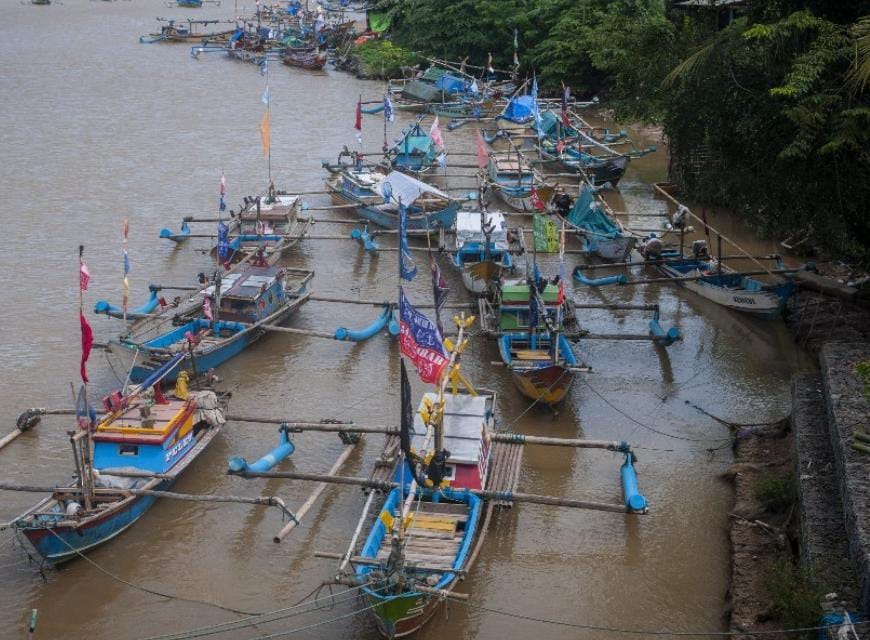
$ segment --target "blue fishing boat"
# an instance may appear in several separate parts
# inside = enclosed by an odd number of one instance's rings
[[[393,169],[413,174],[420,174],[429,171],[436,165],[438,152],[430,135],[422,130],[419,122],[415,122],[409,129],[403,132],[403,137],[387,150],[387,155]]]
[[[499,195],[508,206],[515,210],[525,212],[535,211],[535,191],[544,186],[543,178],[537,174],[521,154],[493,154],[489,156],[488,172],[488,186]]]
[[[588,370],[579,361],[562,327],[573,318],[573,313],[564,291],[564,283],[547,282],[538,278],[539,284],[532,284],[523,280],[508,281],[503,284],[495,303],[499,353],[503,363],[510,371],[515,384],[521,393],[528,398],[548,406],[554,406],[564,399],[571,387],[577,372]]]
[[[476,295],[485,295],[498,283],[504,273],[513,272],[514,265],[511,253],[511,244],[505,216],[500,212],[481,212],[461,211],[457,214],[454,245],[452,249],[451,263],[460,270],[463,284],[468,290]]]
[[[282,324],[307,301],[311,294],[309,284],[314,275],[312,271],[245,264],[238,270],[223,274],[202,293],[203,301],[197,314],[183,318],[178,326],[164,329],[166,318],[156,318],[137,327],[134,333],[109,342],[109,352],[123,364],[133,383],[145,380],[166,363],[181,353],[190,355],[181,366],[166,375],[166,380],[172,381],[182,369],[195,376],[222,365],[265,335],[269,326]]]
[[[275,264],[283,254],[297,244],[309,230],[311,223],[308,219],[300,219],[298,215],[302,208],[302,201],[300,196],[277,191],[271,188],[266,196],[245,197],[241,209],[232,215],[227,224],[227,233],[228,253],[225,259],[225,263],[236,263],[248,260],[263,266]],[[218,254],[216,245],[212,250],[212,255]]]
[[[92,427],[88,424],[71,438],[76,459],[77,480],[73,486],[60,486],[53,493],[14,520],[11,526],[22,533],[44,559],[54,564],[68,561],[110,540],[131,526],[151,507],[159,497],[148,493],[132,494],[129,490],[166,491],[215,438],[224,422],[223,400],[211,390],[189,393],[185,377],[179,381],[172,393],[164,395],[159,385],[186,357],[180,354],[172,359],[139,387],[131,387],[127,395],[117,392],[104,399],[105,416]],[[93,462],[86,450],[93,446]]]
[[[636,236],[632,235],[623,228],[621,224],[608,214],[603,203],[597,198],[591,185],[584,182],[580,187],[578,196],[574,200],[566,193],[554,195],[552,211],[571,228],[582,232],[584,249],[599,256],[606,261],[624,262],[640,239]]]
[[[407,209],[407,229],[420,230],[453,227],[460,204],[443,191],[398,171],[393,171],[386,175],[380,170],[357,163],[353,167],[343,164],[333,165],[324,161],[323,165],[330,173],[326,180],[326,185],[331,194],[333,204],[345,206],[361,218],[387,229],[398,229],[400,201]]]

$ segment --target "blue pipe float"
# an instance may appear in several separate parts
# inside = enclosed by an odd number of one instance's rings
[[[388,332],[391,337],[397,337],[400,332],[399,309],[394,305],[393,307],[390,321],[388,325]]]
[[[150,314],[157,308],[160,303],[160,299],[158,295],[158,287],[153,285],[149,286],[150,294],[148,300],[142,305],[133,309],[128,309],[126,316],[128,320],[133,320],[140,319]],[[116,318],[124,318],[123,308],[113,305],[105,300],[100,300],[95,303],[94,309],[94,313],[101,314]]]
[[[659,311],[656,310],[653,318],[649,322],[649,334],[657,345],[666,347],[670,346],[680,339],[680,330],[676,327],[672,327],[665,332],[659,321]]]
[[[366,225],[362,230],[358,229],[353,229],[351,233],[351,238],[359,241],[368,252],[373,252],[378,250],[379,246],[369,233]]]
[[[230,457],[228,463],[229,471],[233,473],[256,472],[263,472],[268,471],[288,457],[294,452],[295,447],[289,436],[290,427],[286,424],[282,424],[279,428],[280,442],[278,446],[255,462],[249,465],[245,459],[239,456],[234,456]]]
[[[186,220],[182,222],[180,233],[177,234],[168,228],[162,228],[158,236],[162,239],[167,239],[179,244],[186,241],[190,236],[190,228]]]
[[[581,267],[575,267],[573,274],[573,279],[581,284],[593,287],[612,285],[623,285],[627,283],[627,279],[625,275],[619,275],[607,276],[599,278],[587,278],[583,273]]]
[[[339,327],[334,334],[335,339],[343,341],[353,341],[357,342],[364,341],[374,336],[386,327],[392,336],[397,334],[397,326],[394,332],[393,304],[385,303],[383,310],[376,320],[366,327],[358,330],[353,330],[343,327]]]
[[[636,471],[634,465],[636,458],[632,452],[626,450],[625,455],[625,461],[621,468],[621,480],[624,503],[627,509],[633,513],[646,513],[648,509],[648,503],[646,499],[639,491]]]

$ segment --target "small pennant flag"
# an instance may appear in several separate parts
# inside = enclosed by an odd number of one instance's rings
[[[392,103],[386,94],[384,97],[384,117],[387,122],[394,122],[394,112]]]
[[[213,315],[210,298],[205,296],[203,303],[203,315],[209,320],[213,320]]]
[[[264,58],[264,60],[260,67],[260,70],[261,76],[267,76],[268,74],[268,58]]]
[[[359,143],[362,144],[362,108],[361,97],[360,95],[355,111],[355,122],[354,127],[357,132],[356,136]]]
[[[222,170],[220,181],[220,194],[219,211],[224,212],[226,209],[225,199],[226,185],[225,176]]]
[[[261,101],[264,105],[269,106],[270,102],[269,89],[268,85],[267,85],[262,95],[261,96]]]
[[[430,268],[432,279],[433,295],[435,303],[435,308],[436,324],[439,331],[443,334],[443,329],[440,317],[440,313],[449,292],[449,286],[441,271],[434,256],[430,251],[429,256]]]
[[[570,126],[570,120],[568,112],[568,106],[570,99],[570,87],[563,85],[563,92],[561,106],[561,115],[562,123],[566,126]]]
[[[417,268],[410,254],[407,236],[407,210],[404,204],[400,200],[399,205],[400,212],[399,237],[399,252],[400,274],[403,279],[410,281],[414,278],[417,272]]]
[[[540,196],[536,187],[532,185],[530,196],[531,203],[534,208],[539,211],[545,211],[546,207]]]
[[[90,278],[90,274],[88,269],[85,263],[80,259],[80,291],[87,291]]]
[[[429,131],[430,137],[437,148],[443,150],[445,146],[442,134],[440,130],[439,123],[439,119],[437,114]]]
[[[261,136],[261,143],[264,156],[268,156],[270,149],[270,114],[268,110],[264,114],[259,127]]]
[[[489,157],[484,140],[480,131],[478,129],[476,138],[477,146],[477,156],[479,168],[483,169],[487,167],[489,162]]]

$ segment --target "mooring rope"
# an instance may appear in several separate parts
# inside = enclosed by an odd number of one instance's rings
[[[132,588],[163,598],[180,600],[202,605],[218,608],[226,611],[243,615],[255,616],[260,614],[229,607],[216,603],[162,592],[135,584],[124,579],[114,574],[83,554],[77,549],[72,546],[52,529],[48,527],[46,530],[53,535],[78,556],[93,566],[101,572],[116,581]]]

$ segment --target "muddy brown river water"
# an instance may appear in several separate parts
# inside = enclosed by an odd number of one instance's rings
[[[0,397],[3,435],[21,411],[30,406],[69,407],[79,359],[77,247],[83,243],[92,278],[85,304],[121,298],[121,220],[130,218],[131,305],[145,299],[148,283],[187,284],[210,264],[204,239],[179,250],[157,238],[161,226],[179,227],[182,216],[216,214],[219,173],[227,175],[229,206],[267,185],[258,134],[263,80],[253,66],[208,55],[192,60],[185,45],[139,45],[138,36],[155,29],[154,17],[193,15],[155,0],[104,2],[73,0],[41,8],[7,0],[0,5],[0,173],[5,249],[0,255],[3,286]],[[526,505],[497,513],[477,564],[461,590],[472,592],[475,609],[452,603],[418,638],[607,638],[611,634],[515,619],[486,609],[572,623],[643,629],[721,630],[729,578],[728,516],[733,492],[718,476],[730,460],[726,429],[685,402],[738,423],[771,420],[789,413],[789,376],[810,364],[794,347],[783,323],[757,321],[721,310],[674,287],[578,289],[578,301],[659,303],[664,326],[678,325],[685,339],[664,351],[644,342],[581,341],[577,349],[594,371],[575,385],[557,415],[526,405],[504,371],[488,366],[498,356],[495,345],[476,340],[465,358],[464,370],[479,385],[498,390],[500,422],[526,434],[627,440],[638,447],[640,484],[651,505],[649,516],[639,517]],[[40,610],[36,638],[140,639],[229,620],[237,615],[211,607],[142,593],[121,581],[252,612],[288,607],[333,574],[335,562],[313,558],[314,550],[343,551],[364,501],[358,488],[330,487],[300,528],[278,546],[271,539],[282,524],[276,511],[249,506],[160,502],[129,531],[89,555],[108,574],[80,559],[42,578],[5,531],[0,536],[0,638],[23,638],[30,609]],[[221,369],[236,412],[307,419],[338,418],[378,424],[399,419],[397,346],[383,337],[358,345],[279,334],[266,338]],[[376,98],[383,86],[336,72],[313,73],[274,64],[271,72],[273,171],[278,188],[317,190],[322,184],[321,159],[333,159],[343,144],[353,144],[353,108],[359,95]],[[280,495],[293,509],[313,487],[301,483],[243,480],[224,475],[229,454],[256,457],[276,443],[275,427],[231,424],[175,486],[182,493]],[[347,240],[305,242],[286,264],[313,269],[317,294],[389,300],[395,293],[395,253],[367,256]],[[620,458],[609,453],[527,447],[521,474],[522,491],[618,501]],[[73,471],[63,419],[48,419],[0,453],[3,480],[45,485],[65,481]],[[217,637],[375,638],[373,624],[352,601]],[[651,183],[665,178],[667,156],[661,151],[632,162],[619,193],[608,196],[616,209],[631,211],[631,225],[658,227],[667,203],[653,197]],[[377,312],[349,305],[308,303],[294,325],[322,330],[365,324]],[[303,434],[287,468],[320,472],[330,466],[342,448],[337,438]],[[645,333],[647,317],[637,312],[582,311],[579,320],[594,333]],[[754,253],[775,250],[724,214],[710,220]],[[119,383],[101,350],[89,362],[93,388],[103,393]],[[0,522],[14,517],[39,498],[33,494],[0,492]],[[377,435],[349,460],[345,474],[363,475],[380,449]],[[444,133],[448,150],[474,152],[473,128]],[[366,148],[380,148],[382,120],[374,115],[365,120]],[[119,322],[90,316],[98,342],[119,331]],[[454,300],[466,299],[458,277],[445,265]],[[430,295],[425,277],[412,284],[411,296],[422,301]],[[222,17],[233,8],[210,6],[194,15]],[[317,224],[319,234],[347,233],[347,226]],[[312,206],[329,204],[325,197],[312,197]]]

